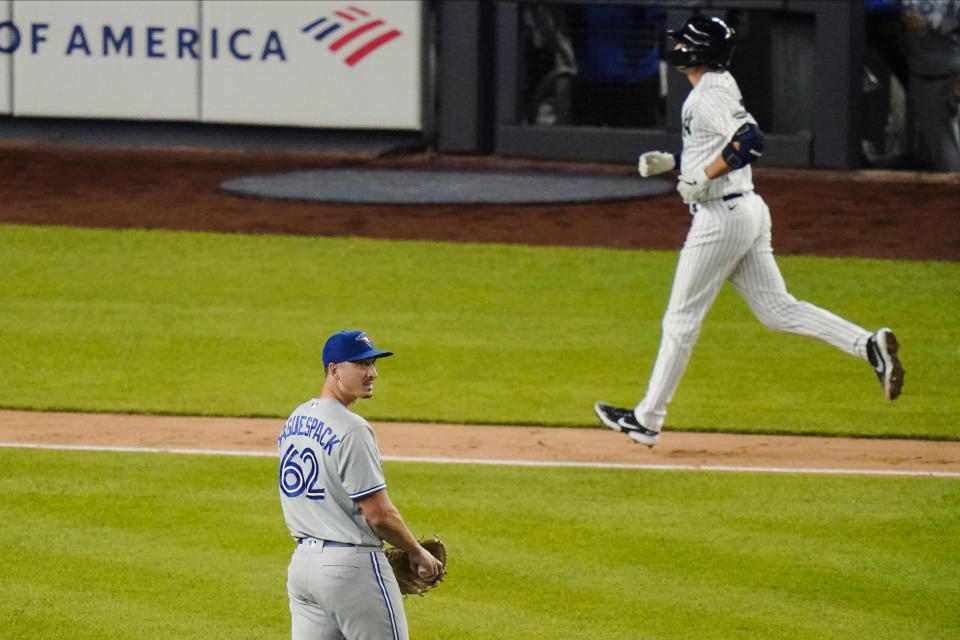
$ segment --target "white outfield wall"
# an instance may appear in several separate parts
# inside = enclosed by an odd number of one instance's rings
[[[113,0],[0,0],[0,113],[16,116],[166,120],[330,128],[423,129],[423,4],[421,0],[138,0],[121,3]]]

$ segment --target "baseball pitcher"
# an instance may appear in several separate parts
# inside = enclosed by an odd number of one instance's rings
[[[384,540],[407,553],[412,571],[428,584],[442,578],[443,564],[414,538],[388,496],[375,434],[367,421],[350,410],[357,399],[372,397],[377,360],[393,353],[377,349],[367,334],[361,331],[340,331],[326,341],[322,354],[326,377],[321,394],[297,407],[286,421],[277,442],[280,456],[279,494],[286,525],[297,544],[289,564],[287,587],[291,614],[293,640],[363,638],[406,640],[409,636],[400,589],[382,546]]]

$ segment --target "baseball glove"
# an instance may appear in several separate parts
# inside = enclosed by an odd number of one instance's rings
[[[434,582],[428,582],[417,575],[416,571],[410,567],[410,558],[407,552],[397,548],[391,547],[384,551],[399,585],[401,593],[405,595],[411,594],[422,595],[439,584],[443,579],[444,571]],[[445,545],[438,537],[434,536],[433,538],[417,540],[421,545],[442,563],[446,567],[447,557]]]

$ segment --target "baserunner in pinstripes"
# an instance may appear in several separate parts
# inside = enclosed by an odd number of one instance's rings
[[[727,69],[735,48],[735,32],[722,19],[695,14],[680,29],[667,31],[677,44],[664,58],[686,76],[693,86],[682,106],[682,153],[678,156],[662,151],[649,151],[639,156],[638,171],[644,177],[679,169],[677,190],[692,214],[692,224],[680,253],[668,305],[663,319],[661,342],[645,395],[632,410],[597,401],[593,409],[603,424],[651,447],[657,444],[669,404],[684,372],[704,319],[725,280],[730,282],[743,297],[759,320],[773,330],[816,338],[872,364],[886,398],[893,401],[901,392],[905,373],[898,357],[899,344],[893,332],[885,326],[873,333],[820,307],[797,299],[788,292],[772,251],[770,210],[754,189],[751,164],[763,155],[764,136],[753,116],[746,110],[737,82]]]

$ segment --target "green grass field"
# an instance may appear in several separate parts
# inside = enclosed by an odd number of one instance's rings
[[[421,536],[441,532],[451,551],[446,582],[427,596],[404,601],[415,639],[523,638],[688,639],[954,638],[959,635],[960,561],[956,544],[960,487],[954,480],[543,469],[386,463],[391,494],[412,529]],[[169,638],[205,640],[290,637],[284,575],[292,545],[283,526],[275,488],[276,461],[269,459],[79,452],[0,450],[0,541],[4,580],[0,584],[0,628],[5,639],[67,638],[95,640]]]
[[[0,225],[0,408],[221,415],[282,416],[320,387],[319,352],[327,333],[361,327],[397,355],[381,362],[377,397],[357,408],[370,419],[594,425],[591,406],[597,398],[630,404],[640,398],[656,349],[675,259],[674,253],[139,231],[108,231]],[[418,639],[523,638],[683,639],[794,638],[946,639],[960,637],[960,551],[960,484],[955,479],[779,475],[440,465],[391,462],[384,465],[392,496],[416,535],[440,534],[451,548],[448,581],[427,597],[404,601],[413,636]],[[277,501],[275,459],[0,449],[0,637],[16,639],[289,638],[285,570],[291,547]],[[667,421],[671,429],[959,439],[960,264],[781,257],[780,262],[792,293],[872,329],[886,323],[897,330],[907,373],[904,395],[894,403],[884,402],[869,366],[815,341],[771,333],[759,325],[732,291],[725,289],[710,314]]]
[[[593,426],[592,403],[599,399],[630,405],[640,400],[657,347],[675,260],[675,253],[171,232],[0,226],[0,362],[0,407],[35,409],[261,416],[285,416],[294,404],[316,393],[321,383],[320,350],[326,335],[344,328],[362,328],[397,355],[381,363],[377,398],[364,408],[372,419]],[[773,333],[759,324],[736,294],[727,286],[711,311],[667,420],[667,428],[689,430],[959,438],[960,323],[960,264],[809,258],[780,259],[791,292],[871,329],[886,324],[897,330],[907,373],[904,396],[895,403],[884,402],[870,366],[817,341]]]

